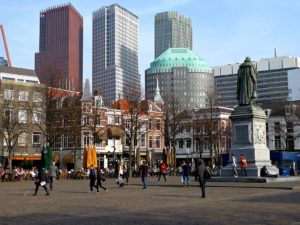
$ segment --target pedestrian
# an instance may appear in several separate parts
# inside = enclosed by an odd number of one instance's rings
[[[103,183],[106,179],[103,177],[102,172],[99,164],[97,171],[96,172],[97,178],[96,189],[97,187],[97,192],[99,192],[99,188],[101,188],[107,192],[108,190],[107,188],[102,185],[102,181]]]
[[[184,161],[183,160],[182,168],[183,184],[185,188],[186,186],[189,187],[189,178],[191,170],[190,166]]]
[[[205,198],[205,184],[204,173],[206,169],[204,161],[201,158],[198,162],[198,166],[197,168],[199,179],[199,183],[202,193],[202,198]]]
[[[128,179],[129,181],[128,176],[128,168],[126,162],[124,162],[123,167],[123,179],[126,179],[126,183],[128,184]]]
[[[238,177],[237,168],[237,160],[235,155],[233,154],[231,154],[232,161],[232,165],[233,173],[234,177]]]
[[[247,166],[247,162],[246,157],[242,154],[240,154],[240,162],[241,172],[241,176],[245,176],[246,178],[247,174],[246,168]]]
[[[96,176],[96,172],[92,164],[91,166],[89,175],[90,183],[90,192],[94,191],[93,190],[93,187],[97,188],[96,184],[95,186]]]
[[[162,175],[164,177],[164,181],[166,182],[166,178],[167,168],[166,162],[165,164],[161,159],[159,170],[159,175],[158,180],[159,182]]]
[[[148,185],[148,165],[146,161],[147,160],[144,160],[142,165],[140,167],[138,172],[140,173],[138,174],[141,174],[143,185],[143,189],[147,189]]]
[[[46,195],[50,195],[50,194],[47,188],[47,183],[49,183],[49,180],[45,172],[42,167],[39,167],[36,172],[35,175],[36,173],[35,180],[35,185],[36,185],[34,194],[33,194],[34,196],[37,195],[39,187],[42,186],[46,192]]]
[[[50,167],[48,172],[48,176],[50,181],[50,189],[52,192],[54,181],[58,175],[59,172],[57,166],[56,167],[55,162],[53,162],[53,163]]]

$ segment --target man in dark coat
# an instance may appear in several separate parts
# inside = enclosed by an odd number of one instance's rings
[[[35,185],[36,185],[34,194],[33,194],[34,196],[37,195],[38,190],[40,186],[42,186],[46,192],[46,195],[50,195],[48,190],[47,187],[47,183],[49,183],[49,180],[44,170],[42,169],[44,168],[39,167],[37,173],[36,177],[35,178]]]
[[[96,176],[96,171],[93,166],[94,165],[91,165],[89,177],[90,181],[90,189],[91,193],[93,191],[93,187],[97,188],[96,184],[95,186]]]
[[[206,168],[205,165],[204,161],[201,158],[198,163],[197,171],[199,176],[199,183],[201,188],[202,194],[202,198],[205,198],[205,185],[204,172]]]
[[[108,191],[108,189],[102,185],[102,182],[106,180],[105,179],[102,174],[100,166],[97,168],[96,175],[97,173],[97,181],[96,185],[97,189],[97,192],[99,192],[99,188],[101,188],[106,191]]]
[[[139,174],[141,174],[143,185],[143,189],[147,189],[148,185],[148,165],[146,161],[145,160],[141,166],[140,166],[139,170]]]

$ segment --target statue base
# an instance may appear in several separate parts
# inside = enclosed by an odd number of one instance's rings
[[[259,107],[254,105],[237,106],[232,113],[231,117],[232,125],[232,146],[229,152],[229,160],[228,165],[223,168],[221,172],[221,177],[233,177],[233,171],[231,155],[234,154],[237,160],[237,167],[238,175],[241,176],[239,162],[240,154],[243,154],[247,161],[247,165],[246,169],[247,173],[247,176],[252,176],[256,177],[260,176],[260,171],[263,166],[266,166],[268,170],[271,174],[278,174],[279,171],[278,168],[272,165],[270,159],[270,151],[266,144],[266,121],[267,117],[265,111]]]

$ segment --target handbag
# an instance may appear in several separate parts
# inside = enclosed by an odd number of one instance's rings
[[[211,174],[207,168],[205,168],[204,173],[204,179],[210,179],[211,178]]]

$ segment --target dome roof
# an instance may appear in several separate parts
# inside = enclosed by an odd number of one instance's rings
[[[191,72],[199,72],[212,73],[212,68],[208,66],[206,61],[202,58],[201,58],[196,54],[194,52],[187,48],[169,48],[158,57],[151,63],[150,68],[147,69],[147,73],[158,73],[171,72],[171,69],[175,67],[187,67],[190,73]]]

